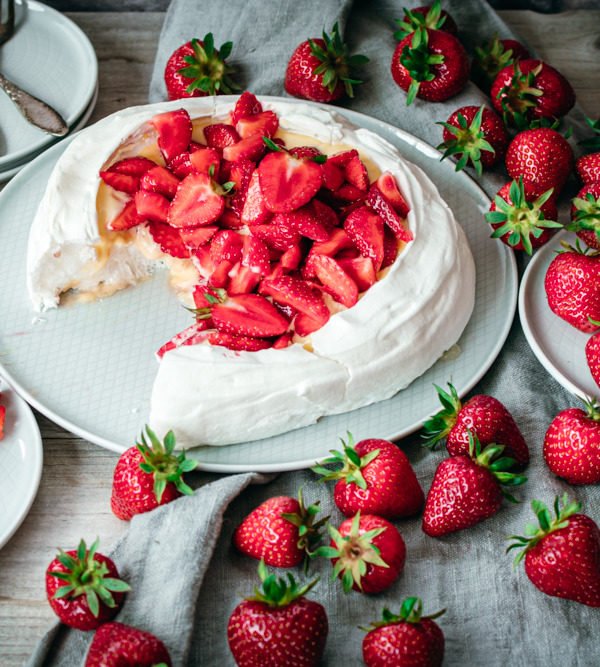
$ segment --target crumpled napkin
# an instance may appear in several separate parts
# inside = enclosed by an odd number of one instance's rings
[[[447,607],[447,613],[438,620],[446,639],[445,665],[504,665],[510,663],[539,667],[598,664],[599,612],[577,604],[544,596],[527,580],[522,567],[516,573],[505,551],[507,535],[522,534],[525,523],[533,519],[529,501],[535,497],[550,504],[556,495],[566,492],[583,502],[584,511],[600,521],[600,504],[594,487],[573,488],[552,476],[542,460],[543,435],[554,415],[577,402],[550,377],[530,351],[517,317],[501,354],[472,393],[489,393],[499,398],[513,414],[531,449],[528,483],[514,492],[523,502],[516,506],[507,503],[495,517],[466,531],[435,540],[422,534],[419,517],[396,523],[408,546],[405,571],[391,588],[378,596],[343,595],[337,582],[329,582],[331,566],[321,559],[310,566],[322,579],[310,595],[325,605],[331,626],[324,661],[329,666],[360,664],[363,632],[356,627],[379,619],[384,604],[397,611],[404,597],[415,595],[422,597],[426,614]],[[136,518],[111,553],[122,575],[133,586],[117,619],[156,633],[168,646],[175,665],[233,665],[226,638],[227,619],[240,600],[239,593],[251,594],[257,580],[256,562],[237,553],[230,543],[235,526],[261,501],[278,494],[295,495],[301,485],[308,503],[321,499],[324,514],[337,526],[343,518],[333,503],[331,489],[319,484],[310,470],[283,473],[269,484],[251,484],[266,478],[253,474],[226,476],[198,489],[195,494]],[[458,106],[484,103],[487,98],[473,83],[447,102],[434,104],[417,99],[407,108],[404,93],[395,86],[389,71],[396,27],[393,19],[403,17],[402,7],[423,4],[398,0],[302,0],[238,0],[199,2],[192,0],[172,0],[159,40],[149,96],[151,102],[167,99],[162,77],[168,56],[183,42],[213,32],[216,45],[233,40],[233,51],[228,61],[238,69],[237,83],[258,95],[286,95],[283,86],[284,68],[295,46],[308,37],[317,37],[337,21],[352,53],[364,53],[371,61],[357,73],[364,83],[357,87],[355,98],[341,104],[402,128],[435,145],[441,142],[441,129],[434,121],[445,121]],[[457,21],[461,40],[468,50],[494,34],[519,39],[483,0],[446,0],[443,5]],[[55,625],[42,640],[29,664],[73,665],[82,660],[92,635]],[[400,442],[426,492],[444,451],[426,453],[417,434]],[[478,180],[490,197],[509,179],[501,166]],[[581,110],[575,109],[568,117],[575,130],[573,146],[583,125]],[[519,254],[520,272],[527,260]],[[563,197],[563,216],[570,192]],[[207,477],[198,473],[195,486]]]

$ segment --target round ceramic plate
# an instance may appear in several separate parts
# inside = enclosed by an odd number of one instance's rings
[[[43,457],[41,436],[34,416],[28,404],[11,389],[6,382],[0,379],[0,404],[6,408],[6,414],[2,439],[0,439],[0,475],[2,479],[0,486],[0,548],[6,544],[25,518],[34,500],[40,481]]]
[[[39,315],[32,310],[26,288],[26,254],[28,229],[51,171],[67,142],[60,142],[27,166],[0,194],[0,284],[13,284],[14,289],[0,291],[0,362],[14,386],[41,412],[73,433],[118,452],[134,443],[148,417],[152,384],[157,370],[155,352],[163,343],[188,324],[189,315],[168,289],[166,273],[157,273],[152,279],[101,301],[52,310]],[[200,447],[193,452],[203,469],[224,472],[248,470],[279,471],[308,467],[338,445],[338,438],[350,430],[357,440],[366,437],[397,439],[417,430],[425,419],[440,408],[433,382],[442,385],[450,380],[462,396],[483,376],[503,346],[515,312],[518,288],[514,253],[503,244],[490,238],[490,229],[482,217],[490,202],[477,185],[463,172],[456,172],[451,161],[440,162],[440,153],[422,141],[390,125],[355,112],[339,109],[352,123],[374,131],[393,143],[407,159],[421,166],[438,187],[466,231],[476,263],[477,277],[475,310],[459,343],[460,355],[438,361],[429,371],[391,399],[348,413],[324,418],[314,425],[262,440],[223,447]]]
[[[525,335],[532,350],[540,362],[553,377],[566,389],[579,397],[592,396],[600,396],[600,388],[596,384],[589,370],[585,355],[585,346],[590,335],[580,331],[553,313],[548,306],[544,285],[546,271],[560,246],[561,239],[574,244],[577,237],[574,233],[562,232],[536,252],[523,275],[519,292],[519,315]]]
[[[34,0],[16,2],[16,27],[14,35],[0,49],[0,70],[8,79],[55,108],[63,117],[71,128],[90,104],[97,84],[97,59],[93,48],[86,35],[69,19],[57,11]],[[10,171],[58,139],[27,122],[5,93],[0,90],[0,172]]]

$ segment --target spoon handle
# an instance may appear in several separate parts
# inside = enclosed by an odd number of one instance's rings
[[[42,101],[21,89],[15,84],[0,74],[0,86],[7,94],[27,120],[29,122],[46,132],[58,136],[64,136],[69,130],[69,129],[62,117],[52,108]]]

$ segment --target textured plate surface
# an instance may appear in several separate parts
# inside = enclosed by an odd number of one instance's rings
[[[97,59],[93,48],[86,35],[69,19],[57,11],[34,0],[16,3],[16,28],[14,36],[0,48],[0,70],[8,79],[55,108],[71,128],[88,106],[94,94],[97,81]],[[0,90],[0,172],[8,171],[59,139],[27,122],[4,92]]]
[[[177,331],[188,325],[189,315],[169,292],[166,275],[158,272],[153,279],[102,301],[61,308],[38,315],[32,310],[26,290],[25,263],[28,229],[50,172],[67,143],[63,142],[47,151],[28,166],[0,193],[0,283],[14,285],[14,289],[0,291],[0,362],[11,381],[28,401],[57,423],[91,441],[119,452],[134,442],[147,418],[152,385],[156,371],[155,351]],[[418,139],[394,127],[358,113],[339,109],[352,122],[376,132],[398,147],[404,157],[422,167],[434,181],[466,231],[476,261],[477,279],[475,311],[459,343],[461,353],[457,358],[438,361],[429,371],[391,399],[348,413],[321,419],[317,424],[268,439],[225,447],[196,449],[194,454],[204,469],[227,472],[246,470],[286,470],[307,467],[326,455],[349,429],[357,440],[368,436],[396,439],[415,431],[440,405],[431,383],[445,384],[450,378],[461,395],[473,387],[497,356],[505,340],[515,312],[517,297],[517,275],[513,252],[492,238],[482,213],[489,208],[489,200],[466,174],[454,171],[454,164],[439,161],[439,152]]]
[[[596,384],[589,370],[585,355],[585,345],[591,335],[578,330],[553,313],[548,306],[544,285],[546,271],[560,246],[560,241],[564,240],[573,245],[577,237],[574,233],[561,232],[539,250],[535,254],[523,275],[519,292],[519,314],[525,335],[532,350],[540,362],[553,377],[565,388],[577,396],[600,396],[600,389]]]
[[[28,404],[0,379],[0,402],[6,409],[6,418],[4,428],[4,436],[0,441],[0,475],[2,479],[0,486],[0,548],[5,545],[20,525],[30,509],[38,489],[41,475],[43,457],[41,436],[35,418]]]

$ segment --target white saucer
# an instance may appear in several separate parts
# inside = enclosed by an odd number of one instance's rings
[[[0,486],[0,548],[6,544],[20,525],[30,509],[37,492],[41,476],[43,456],[42,441],[36,420],[28,404],[14,392],[4,380],[0,379],[0,404],[6,407],[6,414],[3,437],[0,441],[0,475],[2,479]]]

